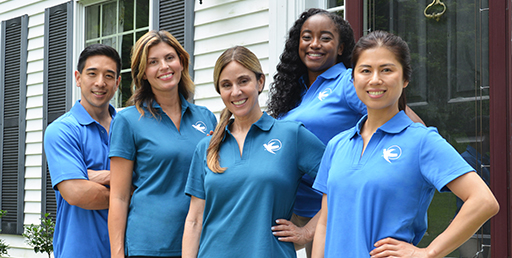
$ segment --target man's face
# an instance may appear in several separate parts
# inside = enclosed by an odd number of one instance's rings
[[[114,60],[106,56],[100,55],[94,55],[96,56],[91,56],[86,60],[85,65],[81,73],[79,71],[75,71],[75,77],[77,86],[81,88],[81,104],[89,113],[101,111],[108,108],[109,101],[112,99],[120,83],[120,76],[116,75],[117,66]]]

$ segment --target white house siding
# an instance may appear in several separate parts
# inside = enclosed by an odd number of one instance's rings
[[[194,56],[194,81],[196,85],[195,100],[196,104],[205,106],[218,115],[224,106],[219,95],[215,90],[213,84],[213,70],[216,60],[224,50],[236,45],[242,45],[248,48],[257,55],[260,60],[264,72],[267,79],[264,92],[260,96],[260,105],[264,106],[267,100],[268,84],[270,80],[269,71],[269,1],[255,0],[207,0],[200,4],[196,3],[195,7]]]
[[[41,211],[41,187],[42,138],[43,94],[43,67],[44,45],[44,9],[50,7],[66,2],[66,0],[6,0],[0,2],[0,20],[2,21],[11,19],[25,14],[29,15],[28,30],[27,80],[26,103],[26,118],[25,175],[24,224],[39,223]],[[33,250],[24,242],[24,238],[20,236],[3,234],[0,238],[5,240],[12,247],[8,250],[10,257],[46,257],[42,254],[35,254]]]

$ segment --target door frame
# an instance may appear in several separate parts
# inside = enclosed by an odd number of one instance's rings
[[[510,123],[512,122],[512,91],[510,90],[512,85],[512,79],[510,75],[512,72],[511,48],[510,35],[510,26],[511,20],[510,1],[489,1],[489,66],[490,106],[491,156],[491,188],[497,199],[500,204],[500,211],[491,221],[491,251],[492,257],[511,257],[512,236],[510,231],[512,222],[511,201],[512,197],[510,187],[512,182],[510,177],[511,165],[511,137],[512,135]]]
[[[512,147],[512,56],[511,28],[512,20],[511,1],[489,1],[489,58],[490,114],[491,166],[491,188],[500,205],[500,212],[491,219],[491,250],[492,257],[512,257],[512,234],[511,230],[512,218],[512,192],[510,188],[512,184],[512,177],[509,172],[512,171],[511,155]],[[364,0],[346,1],[346,18],[353,28],[356,41],[363,35],[364,13]]]

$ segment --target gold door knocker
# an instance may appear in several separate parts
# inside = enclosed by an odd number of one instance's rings
[[[425,8],[424,13],[425,17],[429,18],[433,18],[437,20],[435,21],[439,21],[440,17],[445,13],[447,8],[445,4],[440,0],[434,0]],[[427,14],[427,10],[435,5],[439,5],[443,7],[443,8],[442,12],[434,12],[430,14]]]

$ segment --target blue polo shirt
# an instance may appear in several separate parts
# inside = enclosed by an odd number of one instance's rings
[[[109,136],[105,128],[92,118],[78,100],[70,111],[58,118],[47,127],[44,137],[44,147],[53,187],[55,191],[57,206],[56,222],[53,242],[55,258],[66,257],[110,257],[110,248],[107,223],[108,210],[88,210],[75,206],[70,205],[61,195],[56,185],[65,180],[80,179],[89,180],[87,169],[98,170],[110,170],[110,163],[108,158],[109,146]],[[113,106],[109,106],[110,114],[114,117],[116,112]]]
[[[222,142],[219,153],[220,166],[228,169],[222,173],[214,173],[207,167],[206,154],[210,138],[205,139],[199,143],[193,158],[185,193],[205,200],[202,230],[198,257],[220,258],[231,257],[283,257],[296,257],[293,243],[279,241],[272,233],[271,228],[279,218],[291,219],[297,187],[304,172],[315,178],[324,148],[322,142],[299,123],[291,121],[278,121],[264,113],[260,119],[252,125],[245,139],[242,157],[240,153],[238,143],[227,128],[225,137]]]
[[[328,207],[327,230],[325,240],[325,257],[339,257],[340,253],[347,257],[370,257],[369,252],[374,249],[374,243],[386,237],[390,237],[416,245],[422,238],[427,228],[427,211],[436,189],[440,191],[449,191],[445,185],[460,176],[474,170],[462,158],[453,147],[438,134],[437,129],[412,122],[402,110],[378,129],[371,138],[362,156],[363,140],[359,132],[366,118],[362,118],[355,127],[336,136],[328,143],[314,187],[327,195]]]
[[[366,106],[359,100],[352,82],[351,69],[346,69],[343,63],[338,63],[320,75],[308,90],[303,77],[301,79],[304,94],[299,105],[280,118],[283,120],[290,120],[302,122],[308,130],[315,134],[325,145],[332,138],[339,133],[353,127],[357,122],[366,112]],[[302,180],[298,192],[294,212],[298,215],[306,217],[312,217],[320,210],[322,194],[312,189],[314,179],[305,174]]]
[[[131,256],[181,256],[182,238],[185,219],[189,209],[190,197],[184,194],[185,186],[192,156],[198,142],[216,127],[216,118],[208,109],[189,103],[180,95],[182,106],[182,114],[179,132],[171,120],[156,102],[152,102],[160,118],[154,118],[144,106],[146,115],[142,116],[133,105],[120,111],[113,122],[112,131],[112,144],[109,157],[120,157],[134,161],[134,167],[132,183],[136,189],[132,196],[129,207],[125,238],[125,254]]]

